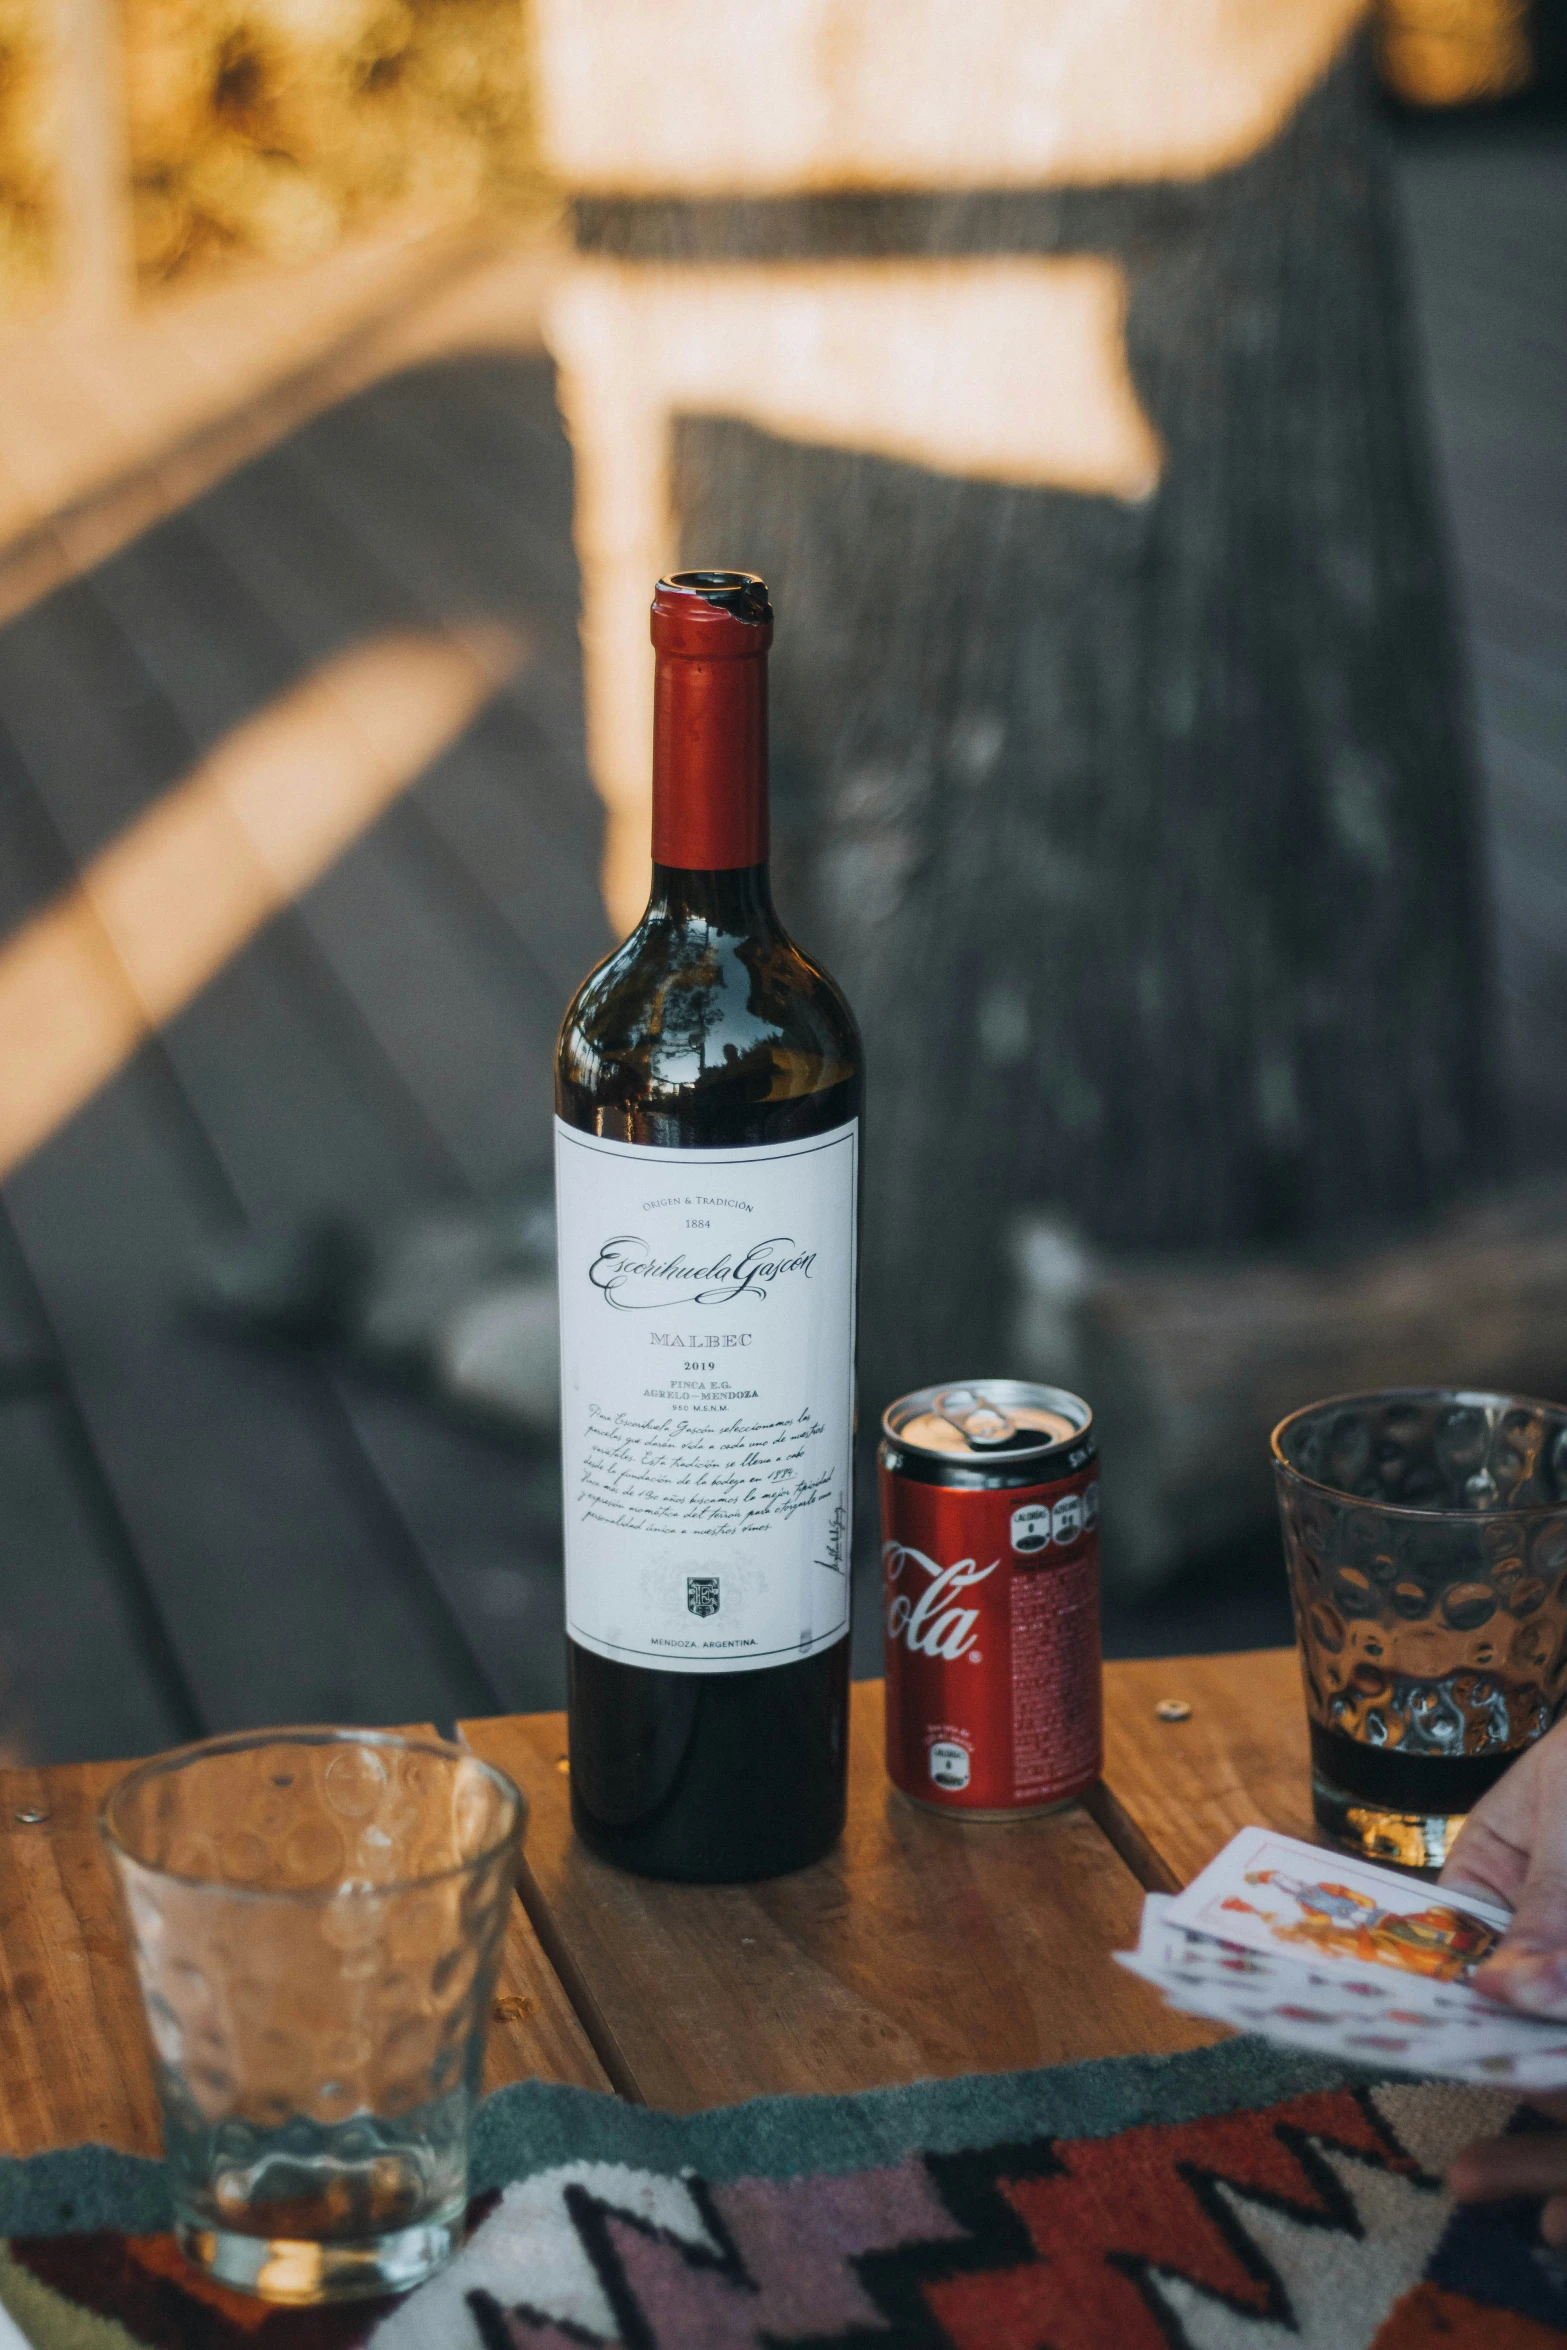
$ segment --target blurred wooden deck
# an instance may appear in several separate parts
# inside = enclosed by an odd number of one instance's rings
[[[521,670],[447,754],[292,907],[276,918],[5,1185],[4,1396],[0,1422],[0,1702],[12,1754],[94,1756],[143,1750],[205,1728],[280,1718],[405,1719],[555,1703],[561,1675],[555,1465],[493,1447],[384,1390],[205,1332],[180,1307],[196,1252],[213,1235],[334,1205],[374,1211],[487,1186],[547,1156],[552,1041],[565,995],[606,941],[596,878],[600,822],[581,747],[569,458],[542,358],[475,356],[416,367],[339,404],[0,630],[0,927],[10,935],[217,743],[340,650],[392,630],[430,632],[477,614],[511,624],[527,649]]]
[[[365,367],[323,412],[258,436],[257,449],[105,555],[21,608],[0,629],[0,944],[59,894],[211,750],[341,652],[394,630],[434,634],[479,617],[515,630],[523,665],[444,755],[4,1182],[0,1235],[0,1760],[81,1760],[142,1752],[206,1730],[279,1719],[399,1720],[547,1709],[561,1702],[561,1613],[555,1461],[471,1436],[414,1400],[318,1361],[213,1335],[181,1307],[194,1258],[215,1235],[281,1226],[322,1206],[377,1210],[480,1191],[547,1156],[552,1039],[565,996],[607,937],[596,884],[601,822],[583,756],[570,465],[547,361],[520,348]],[[1542,135],[1532,145],[1425,140],[1403,155],[1436,411],[1479,671],[1513,1062],[1535,1159],[1567,1156],[1567,599],[1562,530],[1567,141]],[[1263,1644],[1281,1637],[1278,1590],[1244,1562],[1112,1625],[1122,1652]]]

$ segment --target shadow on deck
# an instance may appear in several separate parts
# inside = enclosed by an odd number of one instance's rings
[[[325,415],[0,631],[0,926],[8,937],[147,814],[206,754],[340,652],[396,631],[426,634],[476,617],[506,622],[525,646],[518,675],[311,888],[274,918],[7,1181],[0,1466],[0,1719],[12,1754],[85,1757],[138,1752],[205,1729],[284,1719],[395,1720],[552,1705],[562,1688],[556,1466],[450,1427],[417,1403],[307,1359],[248,1348],[201,1330],[179,1302],[204,1242],[333,1206],[375,1212],[486,1187],[548,1155],[552,1039],[566,994],[607,941],[597,886],[599,815],[583,762],[568,453],[546,362],[471,357],[407,372]]]

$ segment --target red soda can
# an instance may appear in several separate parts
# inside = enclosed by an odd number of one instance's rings
[[[1097,1443],[1088,1404],[1066,1391],[1018,1380],[990,1380],[917,1390],[888,1407],[879,1451],[885,1648],[887,1769],[894,1784],[917,1805],[980,1820],[1006,1820],[1056,1809],[1082,1794],[1100,1774],[1103,1751],[1099,1596]]]

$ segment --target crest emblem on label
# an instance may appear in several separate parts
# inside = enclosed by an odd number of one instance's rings
[[[717,1614],[720,1603],[720,1583],[718,1577],[689,1576],[687,1580],[687,1605],[689,1612],[695,1616],[705,1618]]]

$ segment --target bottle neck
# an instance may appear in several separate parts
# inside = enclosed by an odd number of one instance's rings
[[[652,852],[655,868],[707,876],[764,869],[768,854],[767,681],[766,652],[706,655],[658,650],[655,664]]]
[[[775,922],[767,863],[704,870],[655,862],[646,919],[672,922],[682,927],[702,927],[734,937],[767,930]]]

